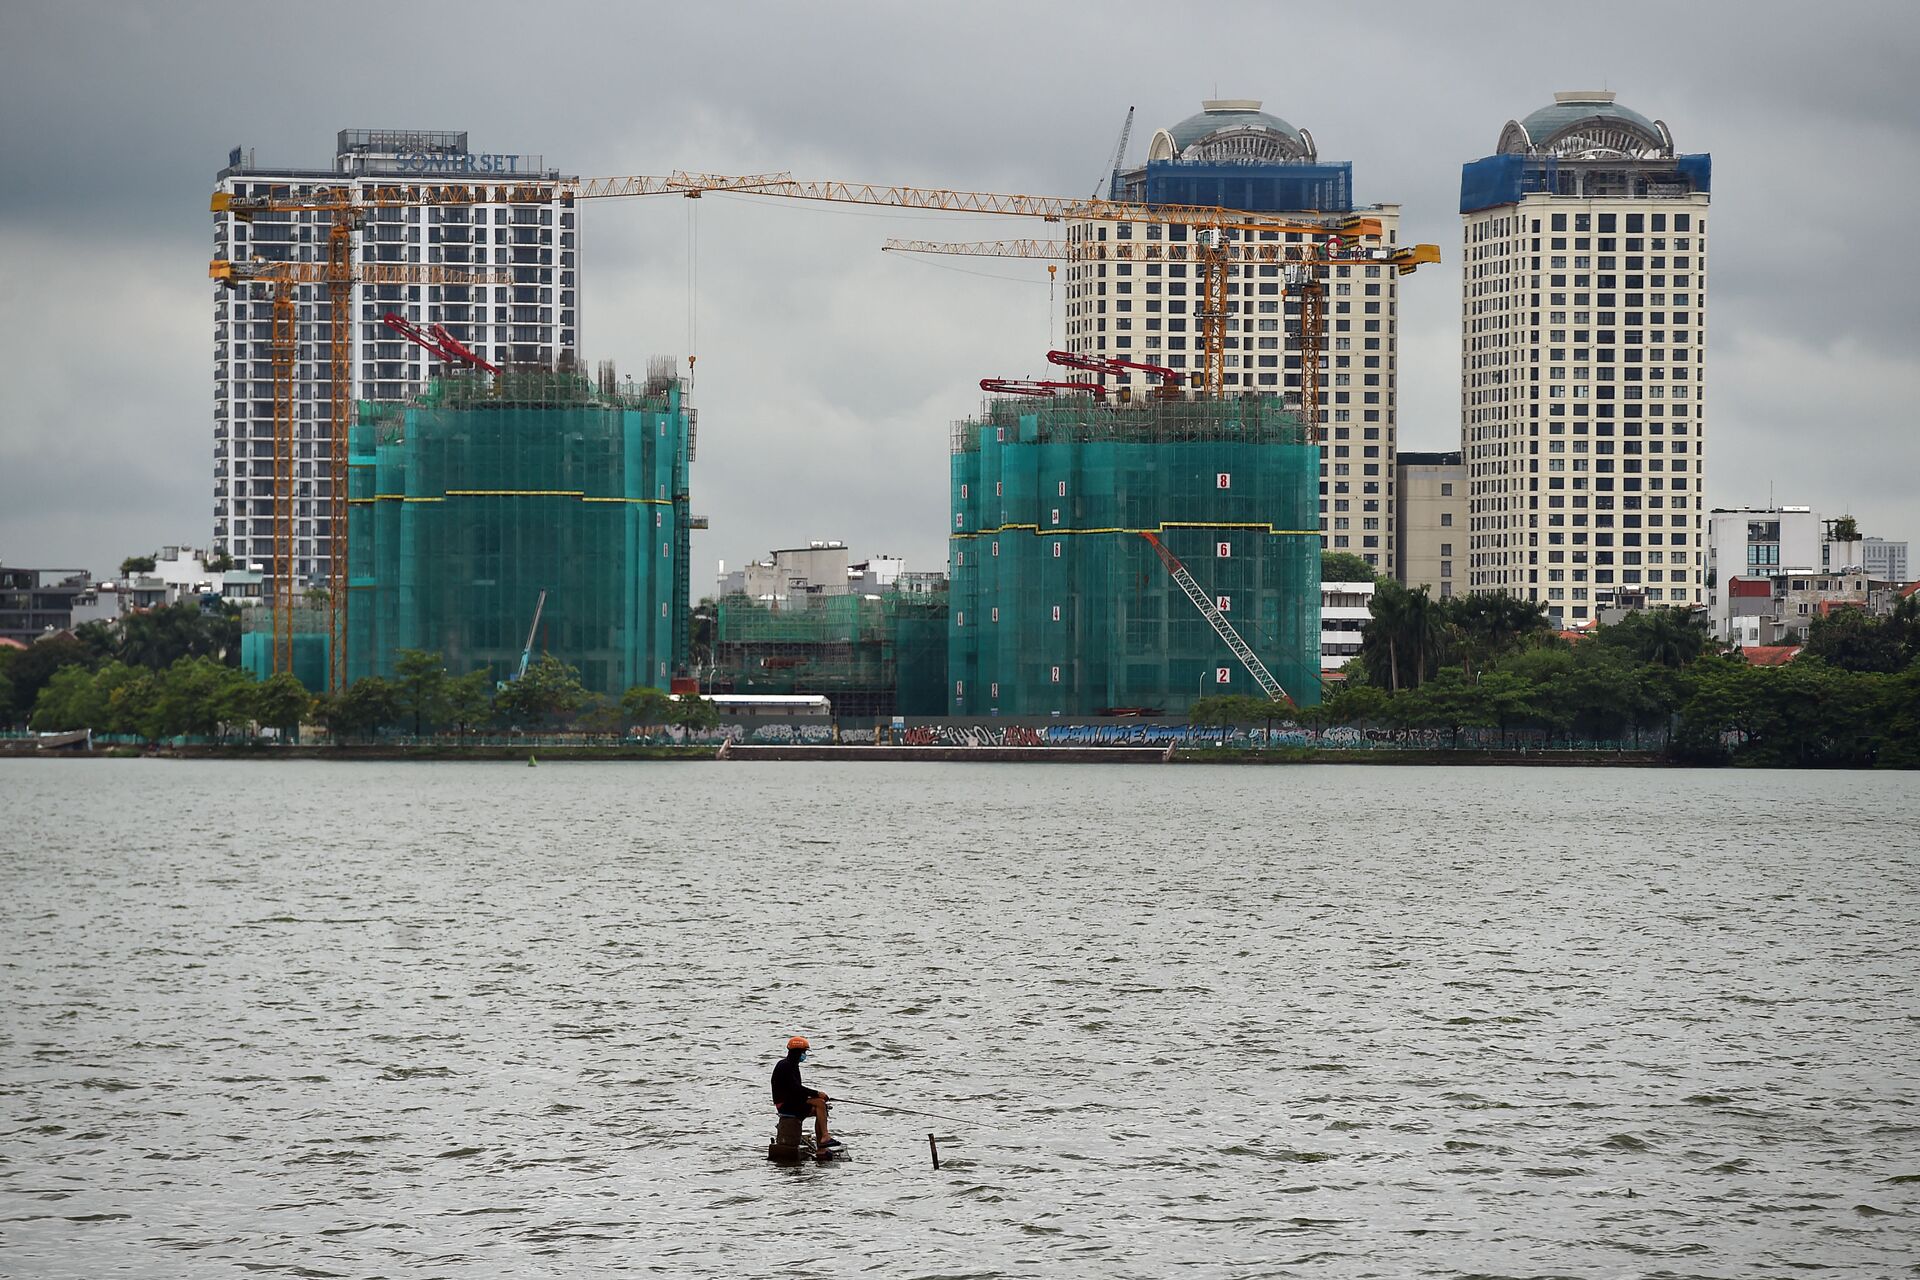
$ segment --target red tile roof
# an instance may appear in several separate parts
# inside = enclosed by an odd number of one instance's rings
[[[1790,662],[1800,653],[1802,646],[1798,645],[1744,646],[1739,652],[1751,665],[1759,667],[1776,667],[1783,666]]]

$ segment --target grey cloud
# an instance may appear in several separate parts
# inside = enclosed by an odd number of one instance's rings
[[[1458,165],[1491,151],[1501,125],[1565,89],[1603,82],[1715,160],[1709,502],[1762,500],[1771,474],[1780,499],[1854,509],[1872,530],[1920,536],[1908,482],[1920,459],[1911,419],[1920,282],[1903,247],[1920,177],[1910,90],[1920,19],[1911,4],[1542,4],[1277,6],[1247,4],[1112,4],[1086,9],[1005,5],[550,5],[403,6],[350,2],[319,10],[239,4],[20,3],[0,15],[0,262],[8,393],[0,405],[0,556],[105,567],[150,544],[209,536],[211,471],[207,191],[230,146],[247,143],[264,159],[324,162],[338,128],[386,125],[468,129],[478,147],[533,152],[578,173],[790,170],[800,175],[1072,195],[1094,190],[1128,104],[1139,107],[1132,149],[1210,96],[1252,96],[1316,135],[1325,156],[1352,160],[1361,198],[1401,202],[1405,237],[1438,242],[1450,260],[1403,288],[1402,440],[1410,448],[1446,447],[1458,441]],[[714,523],[696,544],[698,589],[718,556],[734,560],[804,536],[836,536],[935,566],[945,560],[946,427],[978,405],[977,378],[1036,369],[1047,335],[1043,268],[1032,262],[900,262],[877,251],[888,235],[967,240],[1044,232],[1032,224],[709,199],[700,202],[700,454],[694,502]],[[686,201],[594,206],[585,220],[584,355],[637,368],[649,353],[687,354]]]

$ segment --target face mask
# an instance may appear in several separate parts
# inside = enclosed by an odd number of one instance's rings
[[[810,1056],[809,1052],[805,1051],[801,1051],[798,1061],[803,1062],[807,1061]]]

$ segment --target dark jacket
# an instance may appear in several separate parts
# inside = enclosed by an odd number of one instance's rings
[[[805,1087],[801,1077],[799,1052],[792,1052],[775,1065],[772,1072],[771,1084],[773,1101],[780,1110],[804,1113],[812,1111],[813,1098],[820,1096],[819,1092]]]

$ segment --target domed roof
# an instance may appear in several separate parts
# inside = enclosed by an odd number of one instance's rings
[[[1260,100],[1203,100],[1203,111],[1157,132],[1149,144],[1148,160],[1233,160],[1244,161],[1313,160],[1316,151],[1310,134],[1263,110]]]
[[[1673,140],[1667,126],[1617,103],[1611,91],[1590,90],[1556,93],[1554,102],[1531,113],[1519,122],[1509,121],[1501,132],[1498,153],[1552,155],[1567,158],[1606,158],[1673,154]]]

